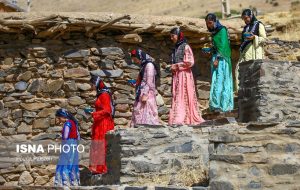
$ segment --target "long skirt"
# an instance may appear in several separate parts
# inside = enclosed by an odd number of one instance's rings
[[[195,88],[193,75],[191,69],[186,69],[188,70],[178,71],[173,74],[172,89],[172,105],[169,116],[169,125],[195,125],[204,122],[204,120],[201,116],[197,99]]]
[[[232,72],[229,65],[226,61],[225,59],[220,59],[219,62],[218,67],[214,67],[213,63],[216,58],[216,55],[214,55],[211,63],[212,83],[211,81],[210,98],[209,102],[210,110],[213,111],[218,111],[227,112],[233,110],[234,106],[233,93],[233,85]]]
[[[56,169],[55,179],[54,184],[56,186],[76,186],[80,185],[79,168],[79,161],[77,149],[73,150],[71,147],[70,151],[63,151],[63,149],[62,149],[58,162]],[[62,144],[62,146],[66,145],[70,147],[75,146],[77,147],[77,141],[79,141],[74,139],[70,139],[68,140],[64,140]]]

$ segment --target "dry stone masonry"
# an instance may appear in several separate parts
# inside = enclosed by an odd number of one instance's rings
[[[240,64],[240,78],[241,84],[239,92],[239,120],[243,122],[253,121],[270,122],[268,121],[274,122],[291,121],[300,120],[299,113],[300,115],[300,66],[299,62],[281,61],[259,60],[251,61]]]
[[[80,122],[80,131],[82,138],[89,140],[92,122],[91,116],[84,113],[83,108],[94,104],[95,93],[91,88],[89,80],[91,73],[101,76],[108,86],[112,88],[116,105],[116,111],[115,122],[116,128],[123,128],[129,125],[131,117],[131,110],[134,99],[134,89],[126,83],[128,79],[137,79],[139,67],[132,64],[128,53],[131,49],[139,47],[154,57],[161,69],[158,90],[157,100],[159,107],[159,115],[162,121],[167,121],[171,98],[171,74],[166,68],[169,62],[173,44],[169,41],[168,29],[178,24],[182,25],[195,22],[195,20],[184,19],[181,23],[177,23],[178,18],[172,19],[162,22],[162,19],[149,17],[147,22],[141,18],[132,18],[128,23],[128,16],[104,14],[78,15],[59,15],[1,14],[0,19],[1,26],[0,33],[0,129],[2,141],[58,139],[62,127],[55,125],[54,114],[57,109],[61,107],[66,108],[71,111]],[[52,185],[55,166],[40,166],[20,165],[4,160],[0,162],[0,185]],[[209,87],[209,69],[208,58],[202,58],[199,49],[194,49],[195,53],[196,63],[194,70],[201,109],[207,108]],[[119,37],[134,30],[142,37],[143,43],[137,43],[127,36],[125,42]],[[194,30],[187,27],[187,36],[199,35],[203,37],[208,36],[200,30]],[[114,168],[118,170],[116,158]],[[114,179],[106,183],[115,183]],[[151,28],[143,27],[153,24]],[[86,167],[87,163],[81,163]],[[125,22],[120,22],[123,18]]]
[[[169,39],[169,30],[175,26],[181,26],[193,49],[196,62],[193,69],[199,102],[204,115],[207,111],[210,85],[210,71],[209,58],[201,53],[200,48],[210,40],[203,21],[198,19],[175,17],[144,17],[102,13],[96,14],[61,14],[57,15],[43,14],[0,14],[0,140],[8,142],[18,140],[52,140],[60,138],[61,126],[55,125],[54,114],[57,109],[63,107],[71,111],[79,121],[81,137],[86,140],[90,139],[92,118],[82,110],[86,107],[94,104],[95,94],[89,82],[90,72],[103,77],[106,84],[113,89],[116,105],[115,130],[107,135],[108,145],[107,159],[109,171],[108,176],[100,181],[91,181],[87,169],[88,162],[81,162],[82,185],[95,185],[73,189],[150,189],[160,190],[177,189],[210,190],[253,189],[298,189],[300,176],[299,149],[299,63],[284,61],[280,62],[276,60],[289,58],[286,53],[299,46],[297,42],[284,42],[276,40],[266,46],[268,60],[241,63],[241,88],[239,96],[239,121],[244,122],[254,121],[251,123],[236,123],[234,118],[224,118],[207,122],[200,126],[180,126],[174,129],[167,126],[136,126],[136,128],[127,128],[130,122],[132,105],[134,100],[134,89],[127,84],[127,80],[137,78],[139,67],[131,63],[128,51],[138,46],[154,57],[160,68],[157,101],[159,108],[159,114],[162,124],[167,121],[171,100],[171,73],[167,70],[173,45]],[[11,186],[11,189],[32,189],[33,184],[43,190],[53,185],[55,165],[33,166],[29,164],[17,164],[7,159],[0,159],[0,190]],[[232,33],[230,37],[233,50],[233,63],[237,63],[238,57],[239,33]],[[111,186],[98,186],[101,184],[115,184]],[[1,153],[1,158],[6,156]]]
[[[300,147],[299,140],[299,126],[292,123],[285,124],[271,123],[258,123],[256,122],[238,126],[238,129],[232,131],[216,130],[210,136],[210,142],[214,147],[210,149],[210,169],[209,173],[211,189],[257,189],[296,189],[300,187],[299,180],[300,171],[299,156]]]
[[[208,165],[209,160],[208,149],[209,143],[208,138],[204,138],[201,130],[194,130],[191,127],[185,126],[177,128],[173,128],[166,126],[138,126],[137,128],[125,129],[121,129],[117,132],[121,135],[120,147],[121,146],[121,184],[137,185],[150,184],[172,185],[183,186],[208,185]]]

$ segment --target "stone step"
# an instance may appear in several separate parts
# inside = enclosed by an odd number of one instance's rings
[[[75,186],[66,188],[66,187],[43,186],[2,186],[1,185],[0,190],[29,190],[33,189],[44,190],[63,190],[67,189],[74,190],[101,190],[99,189],[106,190],[207,190],[210,188],[208,187],[199,186],[191,187],[171,186],[161,186],[157,185],[149,186],[137,186],[117,185],[113,185],[105,186],[101,185],[99,186]]]
[[[233,117],[222,117],[224,118],[219,118],[211,120],[207,120],[199,125],[197,126],[193,126],[194,128],[201,127],[201,128],[206,127],[219,126],[228,124],[232,124],[237,123],[235,118]]]
[[[238,109],[235,109],[230,112],[208,112],[202,115],[202,117],[206,120],[213,120],[220,119],[228,117],[238,118]]]

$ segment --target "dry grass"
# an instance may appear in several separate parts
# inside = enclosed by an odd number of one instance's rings
[[[271,34],[270,38],[278,38],[282,40],[292,41],[296,41],[300,40],[300,12],[279,12],[275,13],[270,13],[259,17],[266,25],[270,24],[276,28],[276,27],[280,26],[284,26],[282,30],[280,31],[275,31]]]
[[[139,176],[136,182],[128,185],[137,186],[149,186],[160,185],[165,186],[169,185],[170,179],[171,179],[171,175],[169,174],[163,174],[157,175],[159,174],[154,174],[152,175],[150,174],[146,176]]]
[[[178,172],[178,173],[176,176],[177,180],[182,182],[183,185],[188,187],[197,185],[201,185],[207,183],[208,181],[208,177],[207,170],[203,169],[203,166],[199,165],[198,165],[192,168],[184,168]]]
[[[42,11],[59,12],[105,12],[128,13],[140,14],[149,15],[169,15],[178,16],[199,17],[203,16],[209,12],[221,12],[221,4],[220,0],[212,0],[208,2],[197,0],[125,0],[78,0],[32,0],[32,11],[37,11],[44,12]],[[291,0],[277,0],[279,6],[275,7],[269,3],[264,0],[255,0],[247,1],[235,0],[231,0],[231,8],[240,12],[243,9],[251,7],[256,7],[260,11],[264,12],[283,11],[288,11],[290,8]],[[27,0],[18,0],[21,7],[26,7]]]
[[[173,185],[191,187],[191,186],[204,185],[208,183],[208,172],[206,167],[205,169],[204,163],[199,159],[198,158],[192,166],[184,166],[179,170],[178,170],[171,168],[163,173],[159,174],[152,174],[141,176],[139,176],[137,181],[134,183],[129,185],[137,185],[137,186],[141,185],[146,186],[144,185],[152,186],[157,185],[166,186],[171,184]],[[176,184],[173,183],[176,182]]]
[[[282,40],[293,41],[299,41],[300,39],[300,25],[295,25],[297,26],[287,28],[287,29],[282,32],[276,31],[274,33],[273,32],[271,37],[274,38],[278,38]]]

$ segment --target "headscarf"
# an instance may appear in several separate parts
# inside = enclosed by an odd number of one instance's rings
[[[208,25],[207,27],[209,32],[210,32],[214,35],[220,31],[224,26],[220,23],[215,14],[211,13],[210,13],[205,17],[205,21],[212,21],[214,22],[214,26],[213,29],[208,28]]]
[[[58,117],[63,117],[67,119],[71,120],[78,126],[79,123],[78,122],[72,114],[68,111],[65,109],[61,108],[57,110],[55,116]]]
[[[183,32],[181,31],[179,27],[177,27],[173,28],[170,32],[170,34],[173,34],[178,36],[178,38],[174,48],[172,52],[171,58],[172,62],[173,65],[175,62],[177,49],[183,44],[187,44],[187,40],[184,36]],[[184,52],[179,52],[182,53]]]
[[[143,78],[146,66],[148,63],[152,63],[153,64],[156,71],[156,79],[158,78],[159,74],[159,69],[157,65],[157,64],[154,63],[154,59],[149,55],[144,52],[140,49],[135,49],[130,52],[131,57],[135,57],[141,61],[141,67],[136,84],[136,101],[138,101],[140,94],[141,85]]]
[[[110,96],[110,100],[111,112],[112,110],[111,116],[114,117],[115,115],[115,105],[113,99],[111,90],[106,86],[100,76],[92,75],[91,76],[91,80],[90,78],[91,83],[95,85],[96,86],[97,98],[103,93],[105,92],[109,94]]]
[[[242,16],[249,16],[251,20],[250,19],[250,23],[245,26],[242,33],[242,43],[240,49],[241,53],[247,46],[247,45],[251,43],[253,41],[249,41],[245,39],[244,38],[244,33],[249,32],[253,33],[254,35],[258,35],[259,33],[259,23],[261,23],[262,22],[258,21],[253,12],[251,9],[245,9],[242,13],[241,17]]]
[[[205,21],[213,21],[214,23],[214,27],[211,29],[208,28],[209,32],[213,33],[212,34],[213,49],[212,50],[214,55],[216,52],[217,56],[220,56],[226,60],[226,61],[229,65],[229,69],[230,71],[232,66],[231,63],[231,56],[230,39],[227,28],[220,23],[217,19],[216,15],[212,13],[210,13],[206,16]],[[220,32],[224,29],[225,30],[224,32]]]
[[[91,76],[91,80],[90,78],[91,83],[95,85],[96,87],[97,97],[104,92],[108,92],[107,93],[111,94],[111,90],[107,87],[106,86],[100,76],[92,75]]]
[[[175,45],[175,48],[179,47],[182,43],[187,43],[186,37],[185,39],[183,32],[179,29],[181,28],[178,27],[173,28],[170,32],[170,34],[173,34],[178,36],[178,39]]]
[[[256,21],[258,21],[253,12],[251,9],[247,9],[243,10],[241,17],[242,16],[248,16],[252,19],[251,20],[249,24],[249,25],[253,25]]]

